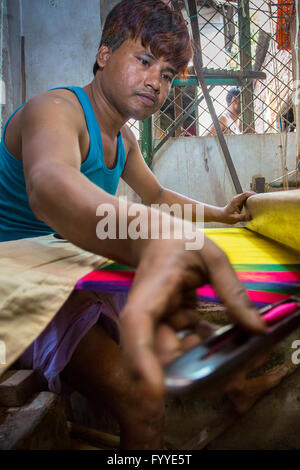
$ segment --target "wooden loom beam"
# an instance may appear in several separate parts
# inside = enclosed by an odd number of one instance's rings
[[[284,245],[295,250],[300,251],[300,190],[291,190],[289,191],[281,191],[269,193],[263,193],[252,196],[246,201],[246,207],[253,219],[247,224],[247,228]]]

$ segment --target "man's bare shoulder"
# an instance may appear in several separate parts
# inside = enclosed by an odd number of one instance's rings
[[[29,100],[22,109],[22,113],[20,116],[20,124],[33,120],[41,118],[42,119],[47,119],[47,122],[61,120],[67,120],[70,126],[75,127],[79,131],[84,124],[84,114],[81,106],[75,94],[65,89],[60,89],[58,90],[51,90],[37,95]]]
[[[27,127],[38,127],[41,125],[51,126],[51,124],[62,127],[64,123],[70,127],[79,135],[84,130],[85,120],[81,106],[73,92],[59,89],[39,94],[27,101],[25,105],[22,107],[13,115],[8,124],[5,135],[5,144],[9,152],[18,160],[22,160],[22,138],[23,130]]]

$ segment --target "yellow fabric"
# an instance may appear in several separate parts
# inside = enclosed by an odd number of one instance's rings
[[[292,248],[300,252],[300,190],[290,190],[268,193],[263,193],[252,196],[246,201],[247,209],[253,219],[247,223],[247,227],[255,232]]]
[[[224,250],[232,264],[300,264],[300,253],[288,248],[249,230],[244,228],[225,228],[223,229],[205,229],[205,234]]]

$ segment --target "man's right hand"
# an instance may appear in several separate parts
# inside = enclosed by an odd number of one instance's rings
[[[182,329],[195,329],[196,334],[199,318],[195,310],[197,302],[197,288],[206,283],[211,284],[224,304],[227,308],[229,318],[238,325],[247,330],[258,333],[263,333],[266,329],[265,324],[256,311],[249,298],[242,284],[238,279],[224,252],[220,249],[209,239],[205,238],[202,250],[189,251],[185,250],[184,240],[153,240],[148,243],[136,272],[135,278],[129,294],[127,303],[120,315],[120,327],[121,343],[127,363],[134,376],[138,379],[145,393],[152,393],[160,395],[164,393],[163,375],[161,362],[173,359],[182,353],[176,333]],[[164,358],[159,358],[159,351],[163,351]]]

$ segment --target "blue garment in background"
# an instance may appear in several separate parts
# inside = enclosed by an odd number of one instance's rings
[[[9,153],[4,144],[4,135],[9,121],[12,117],[24,104],[11,115],[4,127],[2,139],[0,143],[0,241],[6,241],[52,234],[54,230],[46,224],[35,217],[30,207],[27,195],[22,162]],[[118,141],[117,160],[114,169],[109,169],[105,166],[102,144],[101,132],[90,102],[89,97],[83,89],[79,87],[58,87],[68,89],[75,93],[84,111],[88,131],[90,138],[90,146],[88,155],[86,159],[82,164],[80,170],[89,180],[110,194],[115,195],[126,161],[125,150],[122,137],[120,131],[118,134]]]

